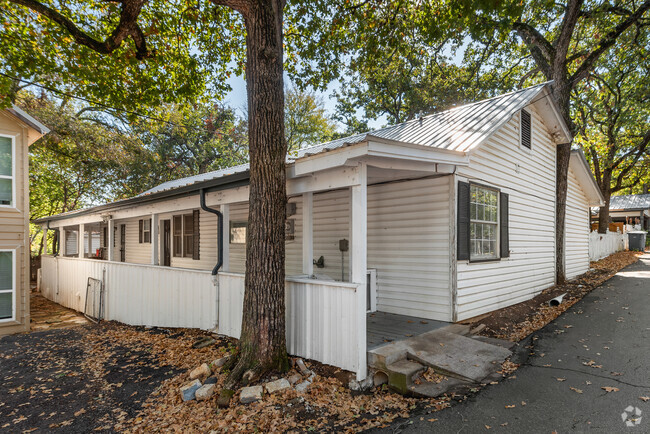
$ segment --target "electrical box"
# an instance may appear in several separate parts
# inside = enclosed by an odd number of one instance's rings
[[[347,252],[349,249],[349,241],[346,239],[343,239],[339,240],[339,250],[342,252]]]

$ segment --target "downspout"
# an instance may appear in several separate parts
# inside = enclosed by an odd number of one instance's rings
[[[218,234],[217,238],[218,246],[218,260],[212,271],[213,281],[216,289],[215,310],[216,308],[215,317],[215,326],[214,331],[218,334],[219,326],[219,313],[220,295],[219,280],[217,275],[219,270],[223,264],[223,214],[218,210],[208,207],[205,202],[205,191],[202,187],[200,190],[200,205],[202,210],[215,214],[218,220]]]
[[[223,264],[223,214],[219,211],[215,209],[207,207],[205,203],[205,190],[200,188],[200,205],[202,210],[212,213],[217,215],[218,221],[218,260],[212,271],[213,276],[217,275],[219,270]]]
[[[55,243],[53,239],[53,257],[57,257],[59,251],[58,247],[60,242],[59,235],[57,235],[56,241]],[[50,226],[50,220],[48,220],[47,222],[46,231],[46,235],[52,229]],[[47,246],[45,246],[45,250],[47,251]]]

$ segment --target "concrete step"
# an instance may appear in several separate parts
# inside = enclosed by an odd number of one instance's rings
[[[446,393],[453,393],[462,389],[469,389],[477,384],[454,378],[448,378],[438,383],[426,382],[422,382],[419,384],[414,384],[408,387],[410,393],[418,397],[435,398]]]
[[[408,346],[407,340],[403,340],[381,346],[372,350],[367,352],[367,362],[369,367],[380,370],[385,370],[389,364],[390,365],[401,360],[405,360],[407,352]]]
[[[485,343],[479,340],[440,330],[436,330],[408,340],[407,358],[429,367],[448,376],[471,382],[479,382],[493,372],[499,369],[501,364],[512,352],[502,347]]]
[[[414,377],[426,369],[422,364],[405,359],[403,359],[389,365],[382,371],[388,375],[388,385],[394,390],[402,394],[406,394],[409,392],[409,388],[413,383]]]
[[[473,339],[489,344],[501,347],[510,350],[517,344],[511,341],[494,338],[483,336],[472,336],[472,340]]]

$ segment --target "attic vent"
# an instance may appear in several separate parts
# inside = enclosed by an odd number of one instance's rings
[[[522,109],[521,112],[521,144],[526,147],[530,149],[531,147],[531,115],[527,111]]]

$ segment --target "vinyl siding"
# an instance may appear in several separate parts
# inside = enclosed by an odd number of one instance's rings
[[[117,243],[119,246],[120,235],[120,224],[126,224],[126,232],[125,255],[127,263],[144,264],[151,264],[151,243],[139,243],[139,222],[140,218],[134,218],[132,219],[126,219],[117,221],[117,227],[116,234],[118,242]],[[115,253],[115,259],[119,261],[119,247],[117,247]],[[149,216],[144,216],[141,218],[149,218]]]
[[[313,257],[316,261],[320,256],[324,257],[324,268],[314,267],[314,273],[327,276],[332,279],[339,281],[349,281],[349,252],[344,252],[343,257],[339,248],[339,240],[344,239],[350,240],[350,205],[351,197],[349,189],[343,189],[313,194]]]
[[[29,330],[29,254],[28,231],[29,203],[28,178],[28,148],[30,141],[35,139],[35,132],[23,126],[18,119],[4,110],[0,110],[0,134],[7,136],[13,136],[15,145],[14,164],[15,170],[14,174],[15,194],[13,207],[0,206],[0,249],[7,250],[15,250],[16,267],[14,271],[15,275],[15,321],[0,321],[0,335],[25,331]]]
[[[509,195],[509,223],[510,257],[493,262],[477,263],[457,261],[457,320],[465,319],[527,300],[554,284],[555,266],[555,215],[556,147],[537,113],[529,107],[532,117],[532,150],[519,146],[519,114],[515,114],[512,119],[491,138],[472,153],[468,167],[458,167],[457,179],[472,181],[498,188]]]
[[[175,213],[160,214],[159,219],[159,263],[162,263],[163,245],[162,221],[168,219],[171,225],[171,267],[205,270],[212,270],[216,264],[218,256],[217,240],[218,220],[215,214],[200,210],[199,219],[199,229],[200,233],[199,240],[199,259],[195,260],[190,257],[173,257],[174,248],[173,231],[173,216],[177,215],[192,214],[192,209]]]
[[[589,267],[589,216],[588,212],[589,208],[587,199],[573,171],[569,167],[568,180],[566,218],[565,247],[566,260],[565,264],[566,270],[566,277],[570,279],[580,275],[588,271]]]
[[[450,261],[449,249],[450,239],[450,185],[452,177],[446,177],[400,182],[370,186],[368,190],[368,268],[377,270],[377,309],[381,311],[445,321],[451,320]]]
[[[246,248],[245,244],[231,244],[229,246],[229,255],[230,267],[228,271],[236,273],[245,273]],[[230,222],[239,222],[248,221],[248,202],[243,203],[230,204]],[[224,241],[230,243],[230,230],[228,230],[228,235]],[[229,228],[230,227],[229,223],[226,223],[228,228]]]

